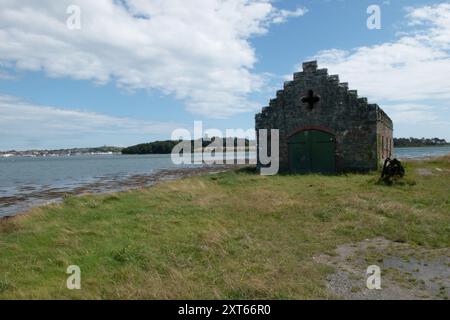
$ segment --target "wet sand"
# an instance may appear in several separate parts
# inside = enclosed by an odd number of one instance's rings
[[[11,196],[0,197],[0,219],[7,218],[23,213],[36,206],[44,205],[61,201],[64,196],[90,194],[100,194],[124,191],[152,186],[160,182],[174,180],[193,176],[213,174],[240,168],[243,165],[207,165],[196,168],[185,168],[160,170],[144,175],[131,175],[127,177],[121,177],[113,176],[101,178],[95,182],[85,184],[72,188],[49,188],[43,187],[38,189],[34,187],[25,186],[20,189],[21,193],[17,195]]]

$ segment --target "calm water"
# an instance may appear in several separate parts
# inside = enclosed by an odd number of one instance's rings
[[[169,155],[96,155],[94,156],[45,157],[28,158],[30,157],[22,157],[0,158],[0,217],[14,214],[37,204],[44,204],[56,199],[60,199],[62,193],[74,191],[79,192],[91,192],[114,191],[126,189],[130,184],[136,185],[136,177],[151,177],[161,170],[201,167],[201,165],[174,165]],[[245,158],[245,153],[238,153],[238,158]]]
[[[36,187],[71,188],[96,181],[97,180],[112,177],[120,178],[138,174],[150,174],[156,170],[165,169],[169,169],[175,167],[170,160],[170,155],[139,155],[135,156],[119,155],[100,155],[96,156],[86,156],[52,157],[46,158],[42,157],[30,158],[20,157],[4,158],[0,158],[0,196],[10,196],[15,194],[20,190]]]
[[[414,159],[428,157],[436,157],[445,155],[450,154],[450,146],[448,147],[425,147],[403,148],[399,148],[395,149],[394,154],[398,159]]]
[[[153,175],[160,170],[181,168],[173,164],[169,155],[99,155],[97,156],[80,156],[45,158],[23,158],[19,157],[7,158],[0,158],[0,216],[10,215],[24,210],[31,205],[46,203],[49,199],[53,199],[55,194],[67,191],[72,191],[84,186],[97,184],[96,188],[90,190],[99,191],[112,184],[117,185],[133,176]],[[424,148],[403,148],[395,150],[395,156],[401,159],[429,157],[450,154],[450,147],[428,147]],[[242,158],[246,154],[240,153],[237,157]],[[250,157],[254,158],[255,154],[251,152]],[[183,167],[194,167],[185,164]]]

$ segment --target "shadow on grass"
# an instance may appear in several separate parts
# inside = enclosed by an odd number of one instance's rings
[[[246,166],[246,167],[236,170],[236,173],[240,173],[252,175],[256,175],[259,174],[259,171],[256,166]]]

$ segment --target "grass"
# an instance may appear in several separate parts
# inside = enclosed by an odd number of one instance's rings
[[[26,298],[31,299],[157,299],[185,298],[228,299],[296,299],[331,298],[325,286],[325,278],[333,269],[315,262],[312,257],[324,253],[332,254],[337,245],[381,236],[391,240],[428,248],[449,248],[450,241],[450,157],[435,160],[407,163],[407,179],[416,183],[387,187],[376,183],[378,174],[329,176],[312,175],[263,177],[246,170],[192,178],[160,184],[152,188],[101,196],[66,197],[62,204],[33,209],[29,214],[0,222],[0,299]],[[67,290],[66,285],[68,265],[78,265],[81,269],[81,290]],[[418,167],[433,170],[433,175],[421,176],[416,174]]]

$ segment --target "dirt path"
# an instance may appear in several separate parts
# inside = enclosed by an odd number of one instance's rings
[[[336,271],[328,277],[327,282],[328,290],[338,298],[353,300],[375,299],[380,300],[427,299],[450,299],[450,249],[431,250],[400,243],[396,243],[382,238],[376,238],[349,245],[338,246],[334,256],[324,255],[313,258],[316,262],[333,267]],[[369,290],[366,285],[368,277],[367,268],[372,265],[378,265],[381,270],[381,290]]]

